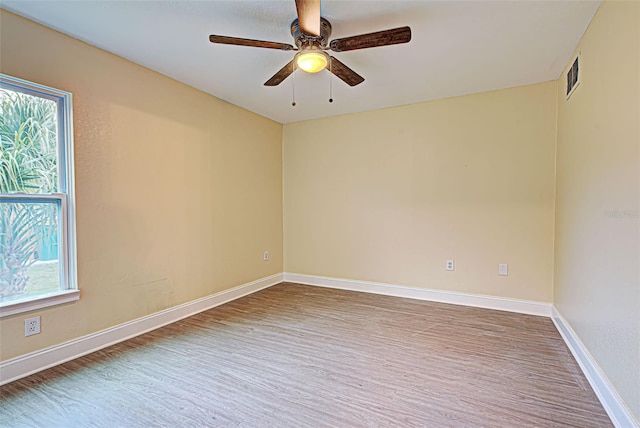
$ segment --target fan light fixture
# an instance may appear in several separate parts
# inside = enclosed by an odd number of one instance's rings
[[[295,59],[297,67],[302,70],[308,73],[316,73],[325,69],[328,65],[329,57],[326,53],[320,50],[312,49],[308,49],[302,51],[297,54]]]

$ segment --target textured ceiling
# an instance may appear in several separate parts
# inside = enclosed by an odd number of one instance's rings
[[[116,1],[112,0],[82,1],[3,1],[2,7],[195,87],[227,101],[283,123],[407,104],[557,79],[600,3],[596,1],[328,1],[323,1],[321,14],[333,24],[332,39],[407,25],[412,28],[413,40],[407,44],[333,54],[364,77],[366,82],[352,88],[333,77],[332,81],[334,103],[329,103],[329,72],[325,71],[312,75],[298,71],[277,87],[266,87],[262,84],[292,58],[294,53],[274,50],[210,44],[208,34],[214,34],[292,43],[289,27],[296,14],[294,1]],[[297,106],[292,107],[292,84],[294,80]]]

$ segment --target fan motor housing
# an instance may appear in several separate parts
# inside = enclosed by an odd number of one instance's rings
[[[327,46],[332,30],[330,22],[324,18],[320,17],[320,36],[312,36],[305,34],[301,31],[298,19],[295,19],[291,24],[291,33],[295,41],[296,46],[300,49],[304,46],[316,45],[317,44],[324,48]]]

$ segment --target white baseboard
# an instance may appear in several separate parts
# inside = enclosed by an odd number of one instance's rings
[[[640,423],[636,420],[606,376],[595,360],[570,325],[558,311],[555,305],[552,309],[552,320],[581,369],[614,425],[619,428],[636,428],[640,427]]]
[[[140,318],[94,333],[57,345],[11,359],[0,363],[0,386],[10,382],[71,360],[153,330],[239,298],[277,284],[283,281],[283,274],[276,274],[189,302]]]
[[[419,288],[371,282],[323,277],[318,276],[290,273],[284,273],[284,281],[316,286],[363,292],[438,302],[506,311],[527,314],[550,317],[552,304],[547,303],[464,293]]]

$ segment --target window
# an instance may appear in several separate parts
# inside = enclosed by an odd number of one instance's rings
[[[4,316],[71,301],[78,299],[75,246],[75,225],[71,94],[66,92],[0,74],[0,315]]]

